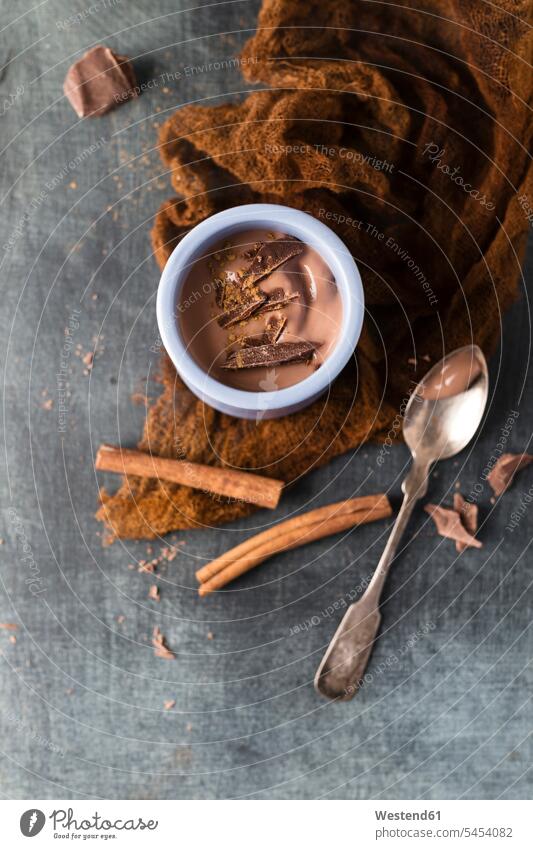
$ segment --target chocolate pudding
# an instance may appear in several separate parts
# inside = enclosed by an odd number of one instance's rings
[[[271,391],[294,385],[309,376],[324,363],[335,347],[342,326],[342,302],[331,270],[316,250],[298,239],[282,233],[250,228],[214,245],[192,265],[182,288],[177,310],[180,331],[190,354],[206,373],[223,384],[246,391]]]
[[[469,389],[480,374],[481,370],[477,357],[473,355],[471,349],[461,350],[446,358],[440,367],[431,370],[422,382],[422,397],[426,400],[437,400],[455,396]]]

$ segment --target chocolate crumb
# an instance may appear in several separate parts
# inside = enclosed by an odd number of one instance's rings
[[[157,625],[153,630],[152,643],[154,647],[154,652],[155,656],[164,659],[175,659],[175,654],[169,648],[164,637]]]
[[[143,406],[147,409],[149,405],[149,401],[148,397],[144,394],[139,392],[134,392],[130,397],[133,404],[137,406]]]

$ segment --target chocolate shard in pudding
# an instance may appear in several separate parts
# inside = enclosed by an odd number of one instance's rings
[[[94,117],[102,115],[129,99],[137,96],[135,73],[131,64],[127,57],[116,54],[109,48],[99,45],[85,53],[68,71],[64,83],[63,90],[78,117]]]
[[[226,271],[225,279],[217,278],[214,280],[216,301],[217,305],[226,311],[241,304],[245,300],[250,300],[252,296],[248,288],[244,288],[241,275],[235,271]]]
[[[214,290],[215,294],[215,300],[216,304],[219,308],[223,307],[225,295],[225,285],[224,281],[220,278],[215,278],[213,281]]]
[[[261,345],[244,348],[229,355],[222,368],[227,369],[243,369],[259,367],[275,367],[285,363],[309,359],[315,353],[316,347],[313,343],[305,342],[291,342]]]
[[[264,331],[258,334],[244,337],[240,340],[242,345],[246,347],[250,347],[271,344],[275,344],[279,339],[287,322],[287,317],[280,315],[275,315],[270,317],[266,323]]]
[[[269,337],[269,340],[271,344],[278,342],[287,322],[287,318],[281,314],[269,317],[266,324],[266,332]]]
[[[218,318],[218,322],[221,327],[227,328],[239,323],[249,318],[266,300],[267,296],[262,293],[257,293],[253,298],[245,300],[240,304],[227,310]]]
[[[292,293],[287,293],[281,288],[277,288],[268,295],[265,303],[258,309],[257,313],[259,314],[280,308],[298,299],[300,296],[298,292]]]
[[[253,257],[249,266],[243,273],[243,280],[255,284],[262,280],[290,259],[303,253],[305,247],[303,243],[292,237],[285,236],[268,243],[262,243]]]

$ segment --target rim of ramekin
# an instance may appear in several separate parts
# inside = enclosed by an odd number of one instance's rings
[[[171,254],[163,270],[158,287],[156,312],[159,330],[163,344],[183,380],[200,398],[223,405],[250,411],[275,410],[300,404],[326,390],[352,356],[360,335],[364,316],[364,296],[361,278],[357,265],[345,244],[327,225],[305,212],[279,204],[251,204],[231,208],[215,214],[197,225],[184,236]],[[206,373],[193,358],[181,336],[176,312],[179,292],[192,263],[212,244],[236,232],[257,227],[271,228],[299,238],[318,251],[333,273],[342,301],[343,320],[338,340],[333,350],[318,370],[298,383],[268,392],[259,392],[237,389],[220,382]]]

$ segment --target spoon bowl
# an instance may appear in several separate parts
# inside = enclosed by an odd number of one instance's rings
[[[469,345],[452,352],[433,367],[417,386],[405,410],[403,429],[404,438],[414,458],[424,463],[452,457],[463,449],[470,441],[478,428],[485,409],[488,395],[488,370],[486,360],[480,348],[475,345]]]

